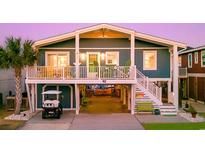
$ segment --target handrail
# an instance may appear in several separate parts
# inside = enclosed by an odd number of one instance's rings
[[[133,66],[85,66],[70,66],[62,67],[44,66],[35,66],[31,67],[28,67],[27,70],[27,79],[42,79],[46,80],[47,79],[52,80],[56,79],[59,80],[78,79],[89,79],[93,80],[108,79],[112,80],[119,79],[117,80],[124,79],[130,79],[134,80],[136,79],[135,74],[135,67]],[[79,75],[77,78],[76,73],[77,75],[76,71],[79,71]]]
[[[147,77],[141,72],[137,69],[136,70],[136,77],[137,81],[140,85],[146,89],[154,96],[160,101],[161,101],[162,95],[162,91],[161,87],[159,87],[155,84],[152,82],[151,83],[148,77]]]

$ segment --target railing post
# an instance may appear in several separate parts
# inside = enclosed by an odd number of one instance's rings
[[[162,88],[160,86],[160,89],[159,100],[162,101]]]
[[[99,75],[98,79],[100,80],[101,78],[101,69],[100,64],[98,67],[99,71],[98,69]]]
[[[147,76],[146,78],[146,88],[148,91],[149,85],[149,81],[147,80],[149,80]]]
[[[28,79],[28,70],[29,72],[28,66],[26,66],[26,79]]]
[[[64,69],[66,67],[63,67],[63,80],[65,79],[65,75],[64,72],[65,74]]]

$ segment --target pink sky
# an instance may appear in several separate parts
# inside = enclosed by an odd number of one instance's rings
[[[198,23],[198,24],[193,23],[187,24],[177,24],[171,23],[173,24],[147,23],[119,23],[115,24],[112,25],[115,25],[120,26],[125,28],[129,28],[134,30],[140,32],[157,36],[177,41],[185,43],[190,46],[196,47],[197,46],[205,45],[205,24]],[[35,41],[36,40],[42,39],[53,36],[70,32],[80,28],[87,27],[96,24],[90,23],[74,23],[70,24],[66,23],[55,23],[57,24],[49,23],[50,24],[44,23],[38,23],[28,24],[24,23],[18,24],[14,23],[4,24],[0,23],[0,43],[2,44],[4,41],[6,37],[10,36],[21,37],[24,39],[31,39]]]

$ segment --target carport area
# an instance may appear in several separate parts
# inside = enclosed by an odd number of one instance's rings
[[[130,86],[128,85],[81,85],[80,90],[81,102],[80,113],[98,114],[102,114],[121,113],[130,113],[130,103],[131,99],[130,92]]]

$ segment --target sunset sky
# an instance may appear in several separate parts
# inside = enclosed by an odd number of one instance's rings
[[[122,27],[131,29],[136,31],[139,32],[153,35],[169,39],[185,43],[189,46],[195,47],[203,45],[205,45],[205,24],[178,24],[171,23],[173,24],[147,23],[119,23],[115,24],[112,24]],[[4,44],[3,43],[6,37],[11,36],[20,37],[24,39],[31,39],[35,41],[41,39],[42,39],[53,36],[66,33],[82,28],[90,26],[95,25],[94,23],[55,23],[57,24],[49,23],[41,23],[25,24],[27,23],[15,24],[16,23],[2,24],[1,22],[0,27],[0,44]]]

